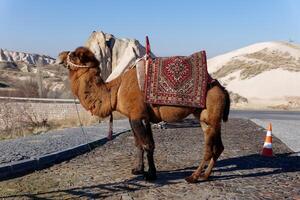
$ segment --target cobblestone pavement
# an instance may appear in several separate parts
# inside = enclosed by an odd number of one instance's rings
[[[156,150],[155,157],[158,173],[158,180],[151,183],[144,181],[142,176],[134,176],[130,172],[133,165],[135,148],[132,133],[126,133],[86,154],[44,170],[22,177],[0,182],[0,198],[11,199],[30,199],[34,198],[49,199],[143,199],[264,199],[300,199],[300,157],[296,156],[281,142],[277,138],[273,138],[273,150],[277,156],[270,158],[260,157],[260,153],[266,132],[251,121],[239,119],[231,119],[223,128],[223,141],[225,149],[209,181],[199,182],[195,184],[189,184],[185,182],[184,178],[192,173],[197,166],[202,156],[203,148],[203,135],[199,128],[184,128],[154,129],[154,135],[156,143]]]

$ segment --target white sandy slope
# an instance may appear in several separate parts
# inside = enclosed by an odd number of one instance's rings
[[[236,93],[248,99],[248,103],[233,104],[233,107],[237,108],[254,109],[268,109],[273,108],[295,110],[300,110],[300,72],[284,70],[282,66],[278,66],[278,68],[263,72],[251,78],[241,79],[240,74],[240,70],[226,75],[226,76],[219,79],[221,83],[225,84],[227,89],[232,92]],[[270,52],[275,51],[284,53],[288,52],[291,56],[297,60],[300,60],[300,48],[298,45],[281,42],[265,42],[263,43],[259,43],[252,45],[212,58],[208,60],[208,70],[211,74],[222,68],[225,64],[234,59],[245,60],[249,59],[244,56],[244,55],[260,51],[264,51],[266,49]],[[300,69],[300,65],[295,67],[298,67],[296,68]]]
[[[300,72],[293,72],[287,71],[280,69],[275,69],[275,70],[264,72],[250,79],[242,80],[238,77],[228,83],[227,88],[228,90],[247,98],[249,102],[248,104],[236,105],[237,108],[248,108],[267,109],[271,107],[275,107],[287,109],[288,108],[293,109],[291,108],[299,109],[300,91]]]

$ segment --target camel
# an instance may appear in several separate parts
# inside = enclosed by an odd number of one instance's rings
[[[228,92],[217,81],[208,86],[206,101],[206,105],[205,109],[189,107],[158,105],[151,105],[144,102],[144,95],[141,91],[138,85],[137,74],[135,68],[131,68],[113,80],[106,83],[101,77],[101,71],[99,67],[99,62],[91,51],[85,47],[78,47],[75,51],[71,52],[67,51],[60,53],[57,61],[69,70],[69,77],[73,94],[78,98],[83,107],[94,115],[101,117],[108,117],[113,111],[117,111],[128,117],[134,136],[137,149],[137,156],[136,163],[132,171],[133,175],[143,174],[146,180],[151,181],[157,178],[154,160],[154,153],[155,145],[150,123],[157,123],[161,121],[172,122],[180,120],[192,114],[199,120],[204,133],[204,155],[197,169],[189,176],[185,180],[190,183],[196,183],[200,178],[204,180],[208,179],[217,160],[224,149],[221,137],[221,121],[227,122],[230,108],[230,101]],[[146,154],[148,165],[148,171],[144,172],[144,153]]]

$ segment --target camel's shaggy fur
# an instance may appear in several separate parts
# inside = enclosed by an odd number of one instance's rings
[[[118,111],[128,117],[135,137],[135,140],[138,151],[137,156],[137,165],[132,171],[133,174],[145,173],[146,179],[152,180],[156,178],[156,170],[153,158],[154,149],[155,147],[151,129],[150,122],[156,122],[164,121],[168,122],[177,121],[186,117],[191,114],[199,119],[204,133],[205,143],[205,150],[203,159],[198,167],[192,175],[185,179],[189,182],[196,182],[201,176],[204,180],[208,178],[216,161],[224,149],[221,138],[221,120],[227,121],[230,107],[230,102],[228,92],[217,82],[213,85],[209,85],[206,102],[206,108],[202,109],[189,107],[170,106],[160,105],[149,105],[144,102],[144,96],[139,87],[135,68],[129,70],[117,78],[110,82],[106,83],[100,78],[100,70],[98,67],[99,63],[93,54],[87,48],[79,47],[73,53],[63,52],[58,57],[69,70],[69,76],[73,94],[79,98],[81,104],[94,115],[102,117],[108,116],[114,111]],[[147,173],[144,172],[144,159],[142,158],[146,150],[149,168]],[[68,60],[76,65],[87,66],[74,68],[66,61]],[[204,172],[204,167],[208,162],[208,166]]]

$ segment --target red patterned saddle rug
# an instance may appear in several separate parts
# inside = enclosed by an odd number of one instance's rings
[[[182,56],[169,57],[165,58],[155,58],[154,60],[150,60],[145,79],[145,85],[144,89],[146,102],[151,104],[184,106],[205,108],[205,106],[208,76],[205,50],[186,57]]]

